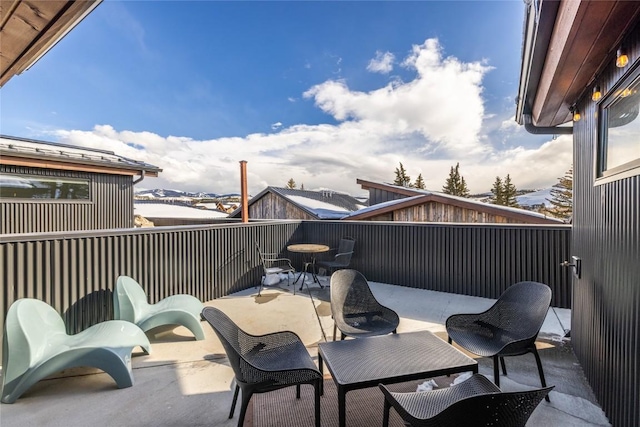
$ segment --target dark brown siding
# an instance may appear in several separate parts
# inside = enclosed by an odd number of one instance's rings
[[[2,217],[0,228],[0,234],[87,230],[119,228],[128,228],[133,227],[133,180],[131,176],[125,175],[112,175],[9,166],[0,165],[0,172],[55,177],[86,178],[90,180],[91,201],[78,202],[58,201],[53,200],[40,202],[32,200],[11,201],[6,199],[0,200],[0,210]]]
[[[574,124],[574,197],[573,254],[582,258],[582,278],[574,280],[574,292],[572,316],[572,337],[574,350],[599,401],[614,426],[640,426],[640,175],[594,187],[594,161],[597,139],[596,104],[589,99],[579,105],[584,119]],[[611,66],[597,80],[606,93],[632,66],[621,69]],[[639,32],[637,28],[631,41],[626,44],[631,51],[630,58],[640,58]]]
[[[405,198],[410,197],[404,195],[375,188],[369,188],[369,206],[372,206],[376,204],[392,200],[396,200]]]

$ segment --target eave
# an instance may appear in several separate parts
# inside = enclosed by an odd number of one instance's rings
[[[101,0],[20,0],[7,1],[3,0],[0,4],[0,37],[2,41],[0,49],[0,86],[4,85],[13,76],[21,73],[33,65],[37,61],[103,1]]]
[[[0,158],[0,164],[5,165],[61,170],[120,175],[128,175],[132,176],[145,174],[143,175],[147,177],[158,177],[158,171],[153,171],[128,167],[115,167],[105,166],[98,163],[92,164],[89,162],[60,161],[48,159],[17,157],[2,155]]]
[[[525,211],[521,213],[495,205],[484,204],[480,205],[478,202],[460,200],[436,194],[428,194],[430,195],[416,196],[406,199],[400,199],[394,204],[384,206],[378,209],[371,209],[366,212],[359,214],[353,214],[343,219],[346,220],[365,220],[396,211],[433,202],[464,209],[473,210],[487,214],[499,216],[532,224],[554,224],[561,223],[560,220],[532,215]]]
[[[596,1],[580,0],[568,1],[542,0],[536,12],[533,1],[528,7],[525,23],[522,64],[516,118],[519,124],[524,124],[523,115],[531,114],[534,126],[556,126],[571,121],[570,107],[582,98],[604,66],[614,59],[618,45],[638,17],[640,10],[640,3],[635,1]]]

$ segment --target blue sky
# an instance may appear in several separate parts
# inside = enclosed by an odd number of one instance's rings
[[[361,194],[356,178],[391,182],[395,168],[401,161],[413,179],[421,172],[429,189],[440,190],[451,166],[458,162],[473,192],[488,191],[496,175],[510,174],[518,188],[540,188],[553,184],[571,164],[571,139],[529,135],[513,121],[519,76],[524,6],[521,0],[490,1],[344,2],[105,1],[31,69],[9,81],[0,91],[0,115],[3,134],[105,148],[164,168],[160,178],[144,180],[142,186],[216,192],[238,192],[238,160],[248,160],[250,192],[256,193],[267,185],[282,186],[291,178],[308,189],[325,188]]]

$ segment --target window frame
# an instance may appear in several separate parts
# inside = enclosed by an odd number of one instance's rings
[[[609,169],[604,170],[604,165],[606,160],[608,136],[609,129],[608,124],[608,109],[612,104],[618,100],[618,94],[620,89],[635,84],[640,84],[640,62],[638,62],[622,77],[618,81],[609,91],[596,105],[597,115],[597,130],[596,147],[594,167],[595,176],[594,185],[599,185],[638,175],[640,175],[640,156],[627,162]],[[640,114],[637,119],[640,120]]]
[[[0,171],[0,176],[9,176],[23,178],[31,180],[40,180],[55,181],[57,180],[72,183],[86,183],[87,187],[88,197],[81,199],[57,198],[33,198],[11,197],[1,197],[1,203],[50,203],[79,204],[89,204],[93,203],[93,192],[92,179],[89,177],[74,177],[64,176],[42,175],[38,175],[26,173],[16,173],[5,171]]]

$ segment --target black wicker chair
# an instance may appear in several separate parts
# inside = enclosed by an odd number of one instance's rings
[[[315,427],[320,427],[320,401],[322,376],[299,337],[295,333],[288,331],[279,332],[258,336],[250,335],[238,327],[231,319],[218,309],[211,307],[207,307],[201,312],[204,319],[208,321],[219,338],[223,345],[231,366],[235,374],[236,386],[229,418],[233,418],[239,391],[242,389],[241,409],[238,423],[238,427],[243,425],[248,404],[253,394],[272,391],[294,385],[297,389],[297,398],[300,398],[300,384],[313,384],[315,391]]]
[[[498,363],[500,362],[504,376],[506,375],[505,356],[513,356],[522,355],[530,352],[534,354],[542,386],[547,387],[540,358],[535,345],[535,341],[549,309],[552,293],[547,285],[536,282],[520,282],[511,286],[504,292],[493,306],[483,313],[475,314],[454,314],[445,321],[449,344],[454,341],[465,349],[475,354],[485,357],[492,357],[494,362],[494,381],[498,388],[500,384]]]
[[[351,237],[345,237],[340,240],[339,248],[330,250],[336,252],[332,260],[319,260],[315,263],[317,267],[321,267],[326,269],[329,276],[334,271],[340,269],[347,268],[349,265],[353,254],[356,241]]]
[[[399,322],[399,318],[396,312],[380,304],[370,290],[367,280],[360,272],[350,269],[336,271],[332,276],[330,290],[332,316],[334,320],[333,340],[336,340],[336,328],[341,330],[341,340],[347,336],[354,337],[362,337],[395,333]]]
[[[263,253],[258,242],[256,242],[256,246],[263,269],[264,276],[263,274],[261,281],[260,288],[257,295],[260,296],[267,275],[274,274],[287,273],[287,280],[290,285],[289,273],[295,274],[295,269],[288,258],[280,258],[277,253]],[[295,286],[294,288],[294,295],[295,293]]]
[[[385,396],[385,403],[383,417],[383,427],[388,427],[391,405],[396,410],[406,425],[419,427],[472,426],[519,427],[524,426],[534,410],[553,387],[517,392],[503,392],[485,377],[480,374],[476,374],[462,383],[445,388],[422,392],[406,393],[398,393],[389,391],[383,384],[378,385]]]

